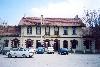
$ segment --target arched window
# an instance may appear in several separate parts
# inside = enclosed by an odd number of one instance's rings
[[[71,41],[71,47],[72,49],[76,49],[77,44],[78,46],[78,41],[74,39],[72,40]]]
[[[4,40],[4,47],[8,47],[9,40],[5,39],[7,40]]]
[[[86,49],[89,49],[91,45],[92,41],[90,40],[85,40],[83,43],[85,47],[86,45]]]
[[[14,49],[15,48],[19,47],[20,43],[20,39],[19,41],[17,38],[16,38],[11,41],[11,45]]]
[[[65,40],[63,42],[63,48],[68,48],[68,42],[69,41]]]
[[[26,48],[32,47],[33,43],[33,40],[29,39],[27,39],[25,43],[26,43]]]

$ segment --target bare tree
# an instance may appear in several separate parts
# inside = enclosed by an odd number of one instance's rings
[[[100,41],[100,15],[99,10],[86,10],[84,11],[85,15],[82,19],[85,24],[86,24],[86,29],[85,27],[82,31],[83,35],[82,36],[86,38],[87,40],[87,38],[91,38],[91,40],[95,40],[95,43],[97,43],[97,41],[100,42],[99,39]],[[92,45],[91,44],[90,49],[92,49]],[[97,46],[97,44],[94,45]],[[100,48],[99,47],[99,49],[100,49]]]

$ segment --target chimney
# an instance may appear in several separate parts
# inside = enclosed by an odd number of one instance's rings
[[[26,16],[26,14],[24,14],[24,19]]]
[[[75,19],[79,19],[78,14],[77,16],[76,14]]]
[[[44,21],[43,16],[42,14],[41,16],[41,25],[42,25]]]

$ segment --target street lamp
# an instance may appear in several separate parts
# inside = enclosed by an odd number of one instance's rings
[[[41,46],[43,43],[42,32],[42,25],[44,21],[43,20],[43,15],[41,15]]]

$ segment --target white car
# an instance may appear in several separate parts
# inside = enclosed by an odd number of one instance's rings
[[[9,58],[14,57],[25,57],[23,58],[28,57],[33,57],[34,53],[28,50],[28,49],[21,48],[17,48],[15,49],[9,50],[11,51],[6,53],[8,54],[6,54]]]
[[[47,49],[47,53],[53,53],[54,55],[54,48],[52,47],[48,47]]]
[[[36,54],[36,49],[34,48],[26,48],[26,49],[34,54],[35,52]]]

